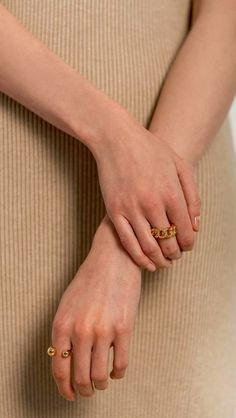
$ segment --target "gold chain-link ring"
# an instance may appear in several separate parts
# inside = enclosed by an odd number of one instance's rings
[[[55,347],[51,346],[49,348],[48,346],[47,352],[48,356],[52,357],[56,355],[57,351],[57,349]],[[61,353],[61,357],[66,358],[70,356],[72,352],[72,349],[68,349],[66,350],[62,350]]]
[[[151,229],[151,233],[154,237],[155,238],[161,238],[159,239],[169,238],[176,235],[177,233],[176,226],[173,224],[169,225],[171,226],[166,227],[161,229],[162,228],[152,227]]]

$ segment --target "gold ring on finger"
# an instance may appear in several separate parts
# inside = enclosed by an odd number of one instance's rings
[[[53,346],[49,346],[47,350],[47,352],[48,356],[52,357],[56,355],[58,350]],[[72,353],[72,348],[70,349],[62,350],[61,353],[61,357],[66,358],[68,358]]]
[[[172,224],[170,224],[170,226],[164,228],[152,227],[151,229],[151,233],[157,240],[157,238],[161,239],[170,238],[176,235],[177,233],[176,225]]]

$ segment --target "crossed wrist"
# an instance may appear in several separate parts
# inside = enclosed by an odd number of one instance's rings
[[[70,89],[69,94],[70,98],[69,103],[62,104],[59,113],[64,125],[64,130],[83,143],[88,147],[96,159],[99,159],[104,149],[112,143],[125,121],[129,116],[129,112],[101,90],[94,86],[86,79],[78,77],[73,83]]]
[[[78,127],[78,121],[76,124],[75,133],[76,137],[82,140],[92,153],[96,161],[98,162],[103,159],[106,151],[109,147],[114,148],[119,141],[126,140],[127,131],[135,120],[131,113],[125,108],[102,91],[92,87],[87,97],[85,105],[87,109],[84,114],[84,119],[82,124]]]

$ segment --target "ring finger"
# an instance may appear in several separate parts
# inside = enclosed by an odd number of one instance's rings
[[[89,336],[81,336],[81,338],[77,338],[74,340],[72,340],[73,344],[73,383],[76,391],[78,390],[81,395],[86,397],[94,395],[94,390],[90,376],[91,359],[92,349],[92,338]]]
[[[109,358],[110,344],[107,340],[100,338],[99,337],[93,346],[92,356],[91,369],[91,379],[93,382],[96,389],[103,390],[107,388],[108,384],[108,376]]]
[[[157,238],[153,237],[158,243],[162,251],[164,257],[174,260],[181,258],[182,253],[175,236],[168,238]],[[150,223],[151,227],[164,228],[169,227],[170,223],[165,211],[164,207],[158,214],[152,213],[148,216],[148,220]]]
[[[132,226],[138,239],[138,241],[142,243],[142,249],[147,256],[155,263],[156,267],[167,267],[171,265],[171,261],[166,259],[162,252],[161,248],[159,244],[153,236],[152,236],[150,228],[150,224],[144,216],[142,217],[137,216],[133,219]]]

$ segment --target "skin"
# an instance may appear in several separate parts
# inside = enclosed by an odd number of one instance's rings
[[[99,180],[107,212],[114,225],[123,246],[132,258],[140,267],[147,268],[152,271],[156,268],[171,265],[168,259],[178,259],[182,251],[192,250],[194,243],[194,217],[200,214],[200,205],[193,205],[192,201],[200,200],[191,165],[175,153],[173,149],[142,126],[131,113],[103,92],[94,86],[38,40],[5,8],[0,4],[0,90],[21,103],[49,122],[80,140],[90,149],[97,163]],[[172,237],[168,242],[158,242],[150,233],[150,226],[167,227],[172,222],[177,225],[178,237]],[[137,173],[142,173],[142,182],[137,182]],[[14,70],[17,61],[17,72]]]
[[[108,378],[119,379],[124,377],[128,362],[128,351],[130,339],[134,329],[136,315],[140,296],[141,284],[141,269],[132,260],[122,246],[112,223],[106,215],[95,233],[90,252],[63,295],[53,322],[52,333],[52,342],[55,347],[73,348],[73,355],[65,359],[61,357],[59,353],[52,358],[52,372],[60,394],[68,400],[75,400],[76,393],[86,397],[91,396],[95,393],[94,387],[99,390],[105,390],[108,386]],[[113,349],[113,368],[111,373],[108,369],[108,362],[109,352],[111,345]]]
[[[170,71],[165,83],[149,128],[154,134],[164,142],[169,144],[184,160],[189,162],[195,168],[197,164],[224,118],[235,92],[235,63],[236,57],[235,38],[236,16],[235,3],[228,1],[224,2],[207,0],[195,2],[193,10],[192,30],[183,45]],[[118,248],[119,270],[118,263],[113,263],[111,279],[115,276],[119,277],[122,266],[120,258],[120,251]],[[135,270],[133,274],[127,273],[127,267],[126,263],[123,277],[132,280],[136,277],[135,283],[139,289],[138,281],[139,272]],[[102,268],[101,278],[97,273],[97,280],[102,283],[108,276],[103,272],[108,268],[106,259]],[[102,361],[97,366],[97,370],[105,377],[108,372]],[[134,288],[132,288],[129,299],[130,303],[125,308],[136,309],[133,304],[133,294]],[[114,335],[113,329],[108,337],[107,334],[107,344],[104,352],[107,357],[107,347]],[[61,393],[68,399],[73,394],[64,391],[60,386]],[[209,48],[202,48],[202,38],[209,43]],[[110,301],[105,297],[100,306],[109,305]],[[59,304],[56,318],[60,318],[61,308]],[[80,389],[75,389],[74,396],[79,393],[85,396]],[[128,321],[125,328],[130,330],[133,326]],[[207,112],[202,106],[203,100],[207,103]],[[224,60],[224,65],[219,67],[218,63],[220,59]],[[83,298],[86,297],[87,287],[84,287]],[[90,397],[94,392],[89,385]],[[107,316],[113,315],[113,307]],[[127,351],[130,334],[127,335]],[[118,291],[117,298],[118,306],[120,294]],[[81,318],[88,316],[85,311]],[[198,207],[199,203],[197,199],[194,203]],[[198,77],[194,77],[197,68]],[[94,247],[96,260],[96,243]],[[183,72],[185,68],[189,68],[187,72]],[[80,273],[76,280],[80,281]],[[83,370],[80,376],[85,375]],[[225,54],[226,47],[229,52]],[[131,257],[129,261],[133,266]],[[125,296],[124,303],[128,301]],[[210,71],[213,66],[215,71]],[[129,315],[133,318],[132,311]],[[91,374],[91,386],[93,377]],[[215,37],[209,36],[214,33]],[[103,367],[103,374],[100,368]],[[76,292],[73,297],[77,297]],[[71,318],[72,323],[75,318]],[[99,245],[97,250],[99,254]]]
[[[103,150],[103,157],[102,164],[98,163],[98,174],[104,200],[107,204],[107,212],[114,225],[124,247],[138,265],[142,264],[141,255],[139,251],[139,242],[142,242],[142,249],[158,267],[167,267],[170,263],[165,257],[172,259],[177,259],[181,257],[181,250],[192,250],[194,242],[194,232],[193,227],[194,217],[200,213],[200,202],[198,207],[194,207],[191,203],[201,198],[195,192],[196,188],[192,186],[194,182],[193,167],[178,155],[166,144],[157,137],[154,142],[152,136],[144,127],[140,133],[140,127],[134,125],[129,133],[129,142],[117,141],[116,144]],[[169,226],[171,222],[178,227],[178,235],[167,240],[158,240],[160,245],[150,234],[150,225],[154,226],[158,225]],[[137,173],[146,173],[140,177],[137,182]],[[114,196],[114,188],[120,192]],[[109,201],[113,201],[112,206],[109,206]],[[192,213],[192,223],[189,214]],[[133,230],[137,236],[134,238]],[[152,175],[155,170],[155,176]]]
[[[148,131],[139,125],[128,112],[91,86],[57,59],[38,43],[33,46],[38,52],[38,63],[34,54],[25,69],[26,57],[23,52],[30,50],[32,39],[22,28],[18,30],[17,23],[1,8],[1,18],[0,55],[2,60],[0,66],[0,89],[66,132],[82,138],[96,158],[102,191],[113,227],[120,218],[128,219],[131,226],[136,225],[135,220],[138,215],[143,228],[136,233],[141,239],[137,264],[134,263],[130,247],[134,245],[135,236],[127,223],[125,231],[120,229],[121,221],[117,227],[116,232],[121,240],[111,234],[116,244],[122,241],[122,248],[112,244],[112,238],[107,248],[103,228],[95,234],[102,239],[94,241],[91,251],[61,299],[52,327],[52,343],[62,349],[74,342],[72,377],[68,366],[71,359],[52,358],[53,373],[60,392],[69,400],[78,392],[83,396],[92,396],[92,380],[100,381],[99,388],[103,389],[108,376],[106,360],[112,341],[121,341],[118,345],[118,373],[116,365],[112,374],[121,377],[128,364],[128,348],[136,314],[140,292],[140,267],[157,256],[161,242],[145,257],[144,251],[146,232],[145,219],[155,215],[154,221],[159,225],[169,204],[163,197],[170,190],[179,193],[176,181],[176,173],[179,178],[191,222],[200,211],[200,199],[193,181],[193,168],[211,140],[224,118],[235,92],[235,35],[236,19],[235,2],[231,0],[207,0],[194,2],[193,25],[167,77],[152,121]],[[160,164],[165,166],[166,193],[160,189],[159,181],[149,196],[144,196],[143,192],[135,182],[134,173],[141,172],[147,175],[147,183],[157,175],[161,182],[163,173],[157,170],[156,160],[154,165],[152,155],[159,152],[164,157]],[[15,55],[9,53],[9,49],[17,55],[19,68],[24,68],[26,81],[15,79],[14,65]],[[111,200],[111,184],[104,185],[105,174],[110,177],[113,164],[116,171],[115,192]],[[136,199],[129,214],[126,199],[127,190],[131,190]],[[92,361],[92,371],[88,371],[92,345],[96,346],[97,360]],[[85,119],[92,109],[99,118],[91,122]],[[36,93],[32,87],[39,80],[45,88]],[[123,294],[121,285],[116,286],[122,272],[123,284],[128,285]],[[132,164],[121,158],[122,150],[130,156]],[[130,188],[121,184],[126,174]],[[180,210],[174,193],[175,214]],[[161,192],[161,199],[153,202],[152,197]],[[65,83],[69,86],[65,91],[57,89]],[[114,204],[114,198],[121,192],[121,199]],[[117,308],[114,312],[114,292],[118,287],[115,298]],[[101,257],[101,248],[108,253]],[[109,253],[113,261],[107,264]],[[207,103],[206,109],[202,110],[202,103]],[[78,106],[83,98],[85,106]],[[188,244],[192,242],[193,237],[188,238]],[[98,302],[94,299],[94,288]],[[39,73],[31,69],[39,68]],[[58,77],[54,83],[55,73]]]
[[[153,134],[167,143],[184,159],[196,166],[220,127],[230,107],[236,91],[236,78],[235,74],[236,62],[236,5],[235,0],[195,0],[193,4],[192,27],[181,48],[169,72],[160,95],[149,129]]]

